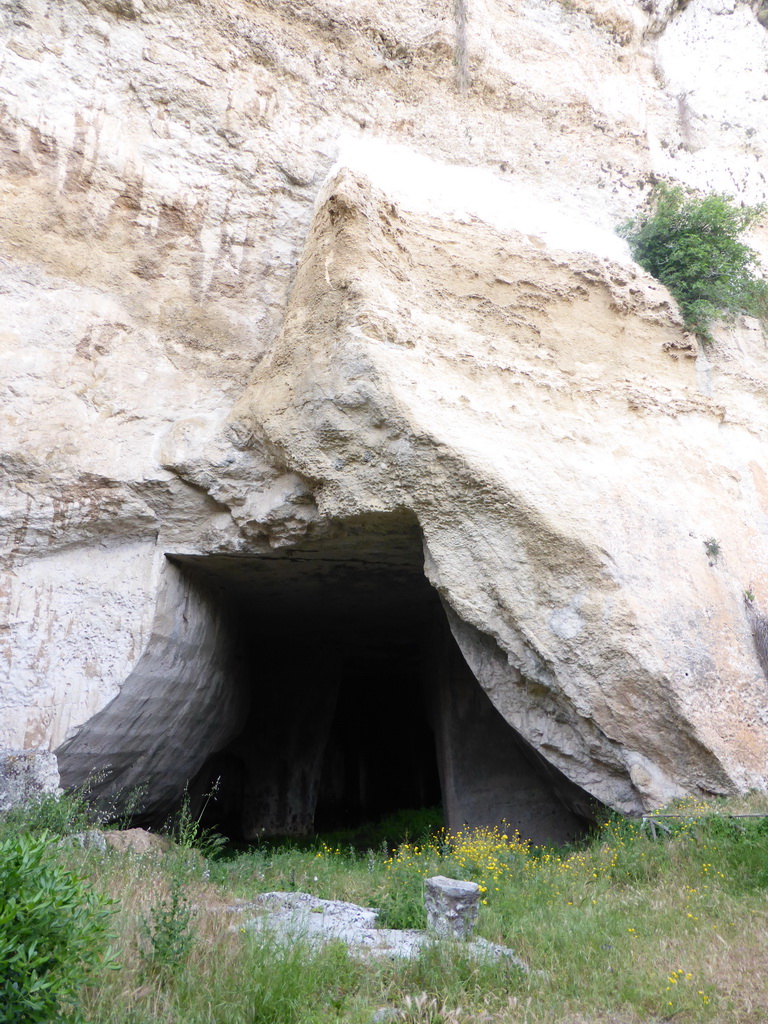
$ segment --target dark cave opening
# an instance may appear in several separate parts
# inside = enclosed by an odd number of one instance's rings
[[[217,604],[228,607],[228,629],[235,652],[234,672],[241,697],[241,725],[224,748],[212,755],[195,778],[192,789],[197,807],[204,808],[206,792],[216,791],[205,807],[205,819],[233,836],[251,839],[265,835],[302,835],[370,822],[398,810],[440,805],[441,792],[432,715],[424,675],[425,647],[443,616],[440,600],[423,575],[420,535],[413,526],[395,531],[348,528],[342,536],[287,551],[253,556],[173,556],[174,560],[195,587],[204,589]]]
[[[434,737],[428,714],[420,672],[419,645],[412,641],[387,644],[372,644],[346,660],[340,674],[335,714],[329,732],[321,767],[314,823],[315,830],[321,832],[377,820],[394,811],[440,805],[441,796]]]
[[[169,556],[187,580],[224,612],[238,710],[227,742],[207,758],[190,787],[195,809],[203,814],[203,823],[245,840],[274,836],[307,836],[319,831],[355,827],[403,809],[442,805],[447,827],[505,822],[537,841],[567,841],[582,833],[585,823],[562,799],[571,784],[540,758],[502,718],[470,672],[452,636],[439,597],[424,576],[422,543],[418,525],[382,517],[382,521],[348,524],[336,537],[257,555]]]

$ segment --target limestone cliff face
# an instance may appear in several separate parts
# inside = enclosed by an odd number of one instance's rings
[[[470,670],[522,741],[588,794],[631,811],[682,793],[764,787],[768,765],[768,686],[754,651],[743,594],[768,610],[768,347],[756,322],[720,330],[714,348],[698,352],[666,291],[634,265],[612,228],[638,210],[657,175],[760,202],[766,199],[768,35],[752,5],[731,0],[523,0],[465,0],[462,18],[452,0],[289,0],[19,0],[3,7],[0,79],[0,353],[5,394],[0,413],[3,644],[0,746],[58,748],[77,776],[108,749],[103,730],[130,735],[120,756],[170,793],[231,737],[240,699],[225,689],[230,656],[215,611],[186,591],[166,554],[255,559],[353,532],[370,517],[415,517],[423,537],[425,568]],[[765,230],[752,243],[768,253]]]

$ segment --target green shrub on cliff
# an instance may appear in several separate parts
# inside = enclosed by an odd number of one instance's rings
[[[756,276],[758,254],[741,240],[742,234],[765,214],[765,206],[737,206],[732,198],[719,194],[702,195],[682,187],[659,184],[652,193],[650,214],[629,222],[618,231],[628,241],[635,260],[669,289],[679,304],[687,327],[704,340],[711,340],[710,325],[712,321],[738,313],[746,313],[768,321],[768,283]]]

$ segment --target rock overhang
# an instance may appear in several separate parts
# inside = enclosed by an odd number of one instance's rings
[[[721,792],[762,778],[766,748],[761,717],[765,688],[749,642],[739,574],[753,576],[751,518],[761,516],[759,497],[748,478],[741,490],[743,533],[733,544],[729,572],[717,574],[707,561],[704,540],[733,516],[732,502],[713,503],[711,480],[760,447],[751,426],[738,430],[741,449],[721,430],[733,392],[702,389],[690,346],[667,292],[639,269],[590,254],[552,250],[520,233],[501,232],[483,222],[407,211],[360,172],[343,167],[326,184],[303,254],[280,338],[232,413],[257,433],[296,471],[312,479],[321,516],[353,514],[390,507],[412,508],[424,530],[429,577],[459,622],[488,636],[507,661],[507,684],[495,688],[509,722],[574,781],[609,804],[637,812],[688,792]],[[714,600],[745,644],[737,660],[711,629],[706,602]],[[736,758],[728,737],[742,731],[746,713],[751,740]],[[717,675],[721,701],[713,708],[702,651]],[[532,683],[547,696],[539,702],[509,697]],[[686,607],[686,629],[680,628],[680,606]]]

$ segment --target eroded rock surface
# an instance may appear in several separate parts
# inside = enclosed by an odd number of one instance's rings
[[[428,929],[443,937],[459,939],[469,939],[474,929],[479,911],[480,888],[477,883],[448,878],[444,876],[433,876],[425,880],[425,903],[427,914]]]
[[[45,796],[56,796],[60,794],[60,779],[56,757],[52,752],[37,750],[0,750],[0,812],[38,802]]]
[[[110,830],[102,833],[106,846],[121,852],[130,852],[140,855],[155,853],[160,854],[167,853],[171,846],[171,841],[166,837],[152,833],[139,828],[132,829]]]
[[[413,508],[424,533],[427,575],[445,602],[450,623],[468,664],[504,717],[547,759],[594,796],[631,811],[690,791],[718,792],[762,781],[766,752],[764,678],[754,658],[743,601],[744,580],[757,575],[756,552],[761,551],[762,412],[745,421],[743,399],[726,360],[714,388],[701,387],[702,364],[679,354],[680,328],[663,288],[632,266],[532,244],[528,237],[475,222],[451,222],[394,207],[368,180],[343,169],[326,187],[297,277],[281,336],[233,413],[263,435],[303,475],[319,482],[315,497],[323,516],[344,518],[371,509]],[[709,536],[729,537],[727,555],[712,566],[704,542]]]
[[[344,630],[308,630],[323,600],[321,564],[334,581],[335,622],[354,621],[353,605],[373,611],[378,565],[400,566],[399,544],[417,525],[426,571],[466,662],[550,793],[542,802],[581,815],[590,795],[624,810],[645,810],[683,792],[716,793],[765,785],[768,745],[765,678],[751,638],[750,619],[768,604],[765,338],[748,319],[722,331],[706,353],[684,331],[670,295],[635,266],[612,229],[639,208],[657,175],[764,201],[768,35],[753,5],[729,0],[636,3],[631,0],[467,0],[464,20],[451,0],[388,2],[199,0],[24,0],[1,9],[0,216],[2,529],[0,744],[59,749],[66,782],[111,763],[118,787],[148,783],[149,811],[165,812],[186,782],[219,760],[234,817],[250,799],[252,826],[277,805],[289,770],[246,799],[260,771],[248,731],[269,728],[264,685],[291,692],[291,672],[322,647],[326,667],[344,650]],[[184,558],[251,559],[248,570],[210,569],[207,586],[192,584]],[[309,792],[333,795],[341,754],[325,774],[305,743]],[[462,777],[461,809],[481,799],[445,755],[441,782]],[[263,580],[252,564],[284,554],[284,568]],[[309,548],[316,553],[309,578],[297,572]],[[704,542],[714,537],[722,553],[711,561]]]

